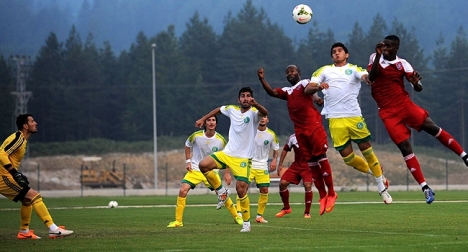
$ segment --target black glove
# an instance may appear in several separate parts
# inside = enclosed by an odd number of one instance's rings
[[[17,171],[16,173],[12,174],[12,175],[14,179],[21,187],[25,187],[29,185],[29,182],[26,176],[20,172]]]

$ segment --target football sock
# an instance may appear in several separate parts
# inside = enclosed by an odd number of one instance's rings
[[[54,223],[51,216],[50,216],[49,212],[42,199],[41,194],[37,194],[31,201],[31,204],[38,217],[39,217],[48,228],[50,228],[50,226],[54,224]]]
[[[237,210],[231,198],[228,198],[225,203],[225,206],[227,209],[235,219],[237,216]]]
[[[310,213],[311,204],[312,204],[313,195],[312,191],[306,191],[305,194],[305,208],[304,213]]]
[[[238,213],[241,213],[240,200],[238,196],[236,196],[236,209]]]
[[[178,196],[177,199],[176,209],[175,214],[175,220],[179,222],[182,222],[183,219],[183,215],[186,204],[186,197],[182,197]]]
[[[385,190],[386,188],[383,182],[383,178],[381,175],[380,177],[376,177],[375,180],[378,187],[378,191],[379,193]]]
[[[353,151],[352,153],[345,157],[343,157],[344,162],[355,169],[364,173],[368,173],[369,169],[369,167],[368,165],[362,157],[358,156],[355,155]]]
[[[264,194],[265,193],[260,193],[258,201],[258,205],[257,214],[262,215],[263,215],[267,204],[268,198],[268,193]]]
[[[369,148],[361,152],[367,161],[368,166],[375,178],[382,176],[382,169],[379,161],[374,152],[372,147],[369,147]]]
[[[312,162],[308,164],[311,166],[309,166],[312,171],[313,181],[314,179],[314,184],[317,189],[319,193],[319,197],[322,198],[326,196],[327,196],[327,192],[325,186],[321,170],[317,162]]]
[[[458,155],[461,155],[463,151],[463,149],[457,141],[447,132],[441,128],[440,129],[438,133],[437,133],[435,137],[445,146],[451,150]]]
[[[328,158],[323,158],[318,161],[320,165],[322,173],[323,179],[328,190],[328,195],[330,196],[334,196],[335,194],[332,174],[331,167],[329,163]]]
[[[32,212],[33,208],[31,204],[27,204],[29,205],[21,205],[20,212],[20,230],[29,230],[29,226],[31,219]]]
[[[425,179],[421,169],[420,164],[414,153],[404,157],[407,167],[416,181],[419,183],[417,184],[421,184],[425,182]]]
[[[290,209],[289,198],[289,190],[287,189],[283,191],[280,191],[280,196],[283,203],[284,209]]]
[[[245,196],[239,199],[240,200],[240,204],[242,213],[242,217],[244,222],[249,222],[250,220],[250,200],[248,196],[248,194],[245,195]]]
[[[216,173],[212,171],[208,171],[208,172],[202,174],[206,177],[207,180],[212,186],[217,191],[222,188],[222,186],[221,182],[218,177]]]

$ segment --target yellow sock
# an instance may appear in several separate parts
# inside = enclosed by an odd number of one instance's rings
[[[217,190],[221,188],[222,186],[221,182],[218,177],[216,173],[212,171],[207,171],[209,172],[203,173],[203,174],[214,189]]]
[[[225,206],[234,218],[238,217],[237,216],[237,210],[233,203],[234,202],[230,199],[232,198],[228,198],[225,203]]]
[[[375,178],[382,176],[382,170],[378,159],[374,153],[372,147],[371,147],[367,149],[363,151],[362,150],[363,155],[366,159],[369,167],[373,174]]]
[[[265,194],[261,193],[260,194],[258,201],[258,207],[257,214],[263,216],[267,203],[268,199],[268,193]]]
[[[245,196],[239,199],[240,200],[240,204],[241,208],[242,216],[244,222],[250,221],[250,200],[247,193],[246,195],[245,195]]]
[[[54,224],[54,223],[46,206],[44,203],[40,194],[38,194],[31,200],[31,204],[34,210],[38,216],[48,228],[52,225]]]
[[[369,167],[365,160],[359,156],[356,156],[353,151],[353,153],[352,153],[345,157],[343,157],[344,162],[348,165],[364,173],[368,173],[369,171]]]
[[[237,212],[241,213],[240,199],[237,195],[236,197],[236,208]]]
[[[32,212],[33,208],[31,204],[27,205],[21,205],[20,212],[20,230],[28,230],[31,219]]]
[[[186,204],[186,197],[182,197],[178,196],[177,198],[177,202],[175,216],[175,220],[179,222],[182,222],[183,218],[183,215]]]

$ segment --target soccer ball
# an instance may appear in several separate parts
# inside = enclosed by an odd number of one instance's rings
[[[312,18],[313,13],[311,8],[307,5],[303,4],[298,4],[293,10],[292,14],[293,18],[297,23],[301,24],[305,24],[309,22]]]
[[[108,203],[108,207],[111,208],[116,208],[118,206],[118,202],[116,201],[111,201]]]

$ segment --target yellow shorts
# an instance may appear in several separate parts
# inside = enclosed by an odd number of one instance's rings
[[[8,175],[9,176],[1,175],[0,178],[0,194],[1,194],[7,198],[16,202],[19,200],[22,200],[29,189],[29,187],[27,187],[23,190],[14,180],[12,176]]]
[[[250,181],[255,180],[257,188],[262,187],[269,187],[270,185],[270,175],[268,171],[269,170],[251,169],[251,171],[249,179]]]
[[[330,133],[335,149],[339,151],[343,149],[348,146],[351,142],[351,140],[357,143],[360,143],[368,141],[371,139],[371,134],[367,127],[364,119],[361,115],[356,117],[340,118],[329,118],[329,125]]]
[[[236,180],[246,182],[250,185],[250,179],[249,179],[251,171],[252,160],[248,158],[233,157],[226,154],[222,151],[218,151],[209,155],[215,160],[218,169],[224,169],[228,167],[231,171],[232,175],[234,176]]]
[[[182,181],[182,183],[185,183],[190,185],[192,190],[193,189],[199,184],[202,183],[206,184],[204,185],[211,190],[215,190],[214,189],[208,181],[201,171],[191,171],[187,172]],[[217,170],[214,172],[216,173],[219,180],[220,182],[221,180],[220,176]]]

